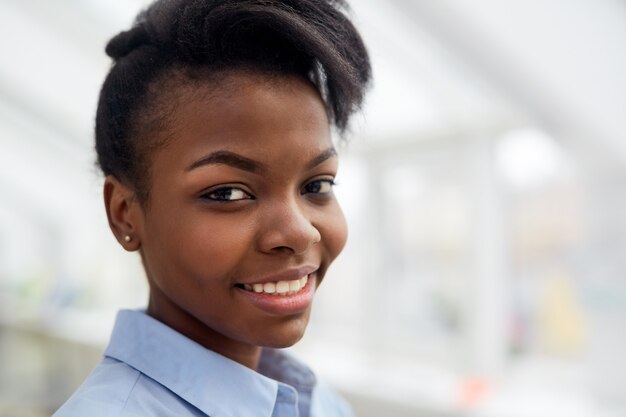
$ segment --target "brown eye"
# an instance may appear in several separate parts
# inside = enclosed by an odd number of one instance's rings
[[[331,193],[335,184],[334,180],[326,179],[317,180],[307,183],[304,187],[303,194],[327,194]]]
[[[232,201],[236,201],[249,199],[253,199],[255,198],[245,191],[239,188],[233,187],[223,187],[211,191],[203,195],[202,198],[210,200],[227,202]]]

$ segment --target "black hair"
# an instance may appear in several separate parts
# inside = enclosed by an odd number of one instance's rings
[[[325,103],[330,122],[342,133],[346,130],[350,116],[359,109],[371,77],[371,69],[368,54],[359,34],[343,12],[348,8],[343,0],[158,0],[138,15],[132,28],[113,37],[106,47],[106,53],[115,60],[101,90],[96,117],[95,137],[98,163],[104,174],[113,176],[132,185],[140,200],[146,201],[149,191],[149,154],[160,142],[151,134],[164,130],[168,112],[166,101],[162,96],[167,93],[168,83],[198,79],[215,81],[219,89],[219,75],[232,70],[241,70],[273,76],[298,75],[310,80],[316,87]]]

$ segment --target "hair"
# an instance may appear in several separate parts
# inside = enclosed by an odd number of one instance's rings
[[[141,201],[145,202],[149,195],[149,173],[151,152],[163,143],[162,134],[175,105],[165,97],[173,87],[184,87],[199,81],[214,83],[216,88],[228,88],[223,82],[230,71],[242,71],[274,77],[292,75],[304,77],[314,84],[324,102],[330,123],[342,134],[346,131],[350,116],[360,108],[371,77],[371,69],[368,54],[359,34],[344,13],[348,6],[343,0],[158,0],[138,15],[132,28],[113,37],[106,46],[106,52],[114,61],[101,89],[96,117],[95,134],[98,164],[105,175],[111,175],[130,184]]]

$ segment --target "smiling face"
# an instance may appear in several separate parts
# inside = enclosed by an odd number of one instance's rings
[[[325,107],[316,90],[305,80],[288,76],[272,79],[257,75],[235,73],[228,76],[228,89],[212,89],[209,84],[194,85],[193,94],[183,89],[171,119],[168,142],[151,157],[151,185],[149,201],[145,205],[131,204],[133,243],[140,249],[150,285],[150,298],[148,313],[208,348],[252,367],[259,346],[284,347],[292,345],[301,338],[308,322],[313,295],[328,267],[344,246],[347,232],[344,218],[332,191],[333,180],[337,172],[337,159],[331,140]]]

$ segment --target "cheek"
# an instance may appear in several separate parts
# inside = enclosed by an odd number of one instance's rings
[[[331,259],[334,260],[340,253],[343,249],[346,243],[348,232],[347,223],[343,213],[339,205],[335,204],[331,213],[328,213],[320,224],[320,231],[323,240]]]
[[[181,253],[181,262],[196,274],[202,277],[216,276],[227,276],[233,273],[244,256],[248,253],[251,243],[251,237],[250,228],[246,226],[245,222],[239,221],[235,222],[229,219],[206,217],[203,222],[192,222],[184,228],[187,239],[177,242],[177,248],[173,248]]]
[[[198,289],[203,287],[216,285],[225,286],[230,285],[229,279],[234,273],[242,258],[248,252],[250,236],[249,230],[244,221],[233,221],[223,216],[215,216],[205,212],[181,211],[176,214],[177,221],[163,221],[158,224],[153,224],[152,233],[148,240],[152,245],[146,248],[148,257],[154,266],[153,272],[162,271],[169,277],[176,277],[177,285],[184,285]],[[154,276],[159,281],[161,277]]]

